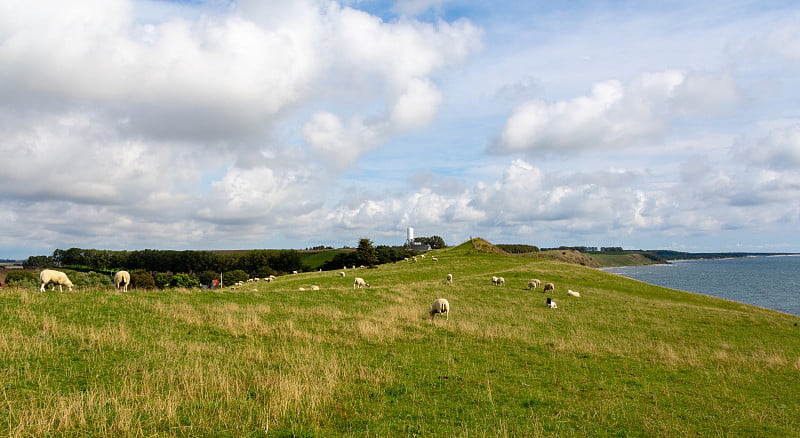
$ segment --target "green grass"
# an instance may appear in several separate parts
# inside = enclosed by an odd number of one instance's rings
[[[0,433],[4,436],[670,436],[797,436],[800,429],[800,318],[710,297],[659,288],[586,267],[551,261],[473,252],[470,245],[433,252],[440,261],[401,262],[339,276],[334,271],[282,276],[272,283],[249,283],[235,291],[118,292],[98,289],[59,293],[3,289],[0,317]],[[557,310],[544,308],[545,294],[525,289],[530,277],[556,283]],[[437,297],[448,298],[452,307],[449,319],[427,320],[428,305]],[[353,290],[353,276],[363,276],[373,288]],[[505,276],[506,287],[490,286],[491,275]],[[564,297],[566,289],[580,290],[582,298]],[[445,284],[446,273],[454,274],[454,285]],[[320,291],[298,291],[318,284]]]
[[[336,255],[354,251],[351,249],[332,249],[334,250],[310,251],[301,251],[300,256],[303,263],[305,265],[312,269],[316,270],[324,264],[334,259]]]

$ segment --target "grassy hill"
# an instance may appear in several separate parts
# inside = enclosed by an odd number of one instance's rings
[[[485,241],[434,251],[424,259],[352,271],[343,279],[332,272],[314,272],[281,277],[272,283],[249,283],[235,291],[135,291],[124,294],[105,289],[58,293],[11,289],[0,291],[0,379],[3,383],[0,430],[4,436],[211,436],[732,436],[796,436],[800,426],[800,318],[719,299],[652,286],[587,267],[548,259],[509,256]],[[437,297],[449,298],[452,307],[449,319],[427,320],[428,305]],[[547,295],[525,288],[530,277],[556,284],[556,292]],[[373,285],[369,289],[353,289],[353,278],[360,275]],[[491,286],[492,275],[505,276],[505,287]],[[544,308],[546,295],[558,301],[559,309]],[[582,292],[580,299],[563,296],[567,288]],[[453,273],[454,284],[445,284],[446,273]],[[298,290],[317,284],[319,291]]]

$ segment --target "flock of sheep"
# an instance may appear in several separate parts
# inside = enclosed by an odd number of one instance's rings
[[[40,292],[45,292],[45,286],[50,285],[52,291],[57,284],[59,291],[63,291],[62,286],[66,286],[71,291],[74,286],[64,272],[48,269],[40,271]],[[429,313],[431,321],[438,315],[445,315],[446,320],[449,320],[450,304],[446,298],[437,298],[431,305]],[[126,271],[119,271],[113,275],[113,282],[116,289],[127,292],[130,281],[130,274]],[[355,277],[353,284],[354,289],[370,288],[370,284],[360,277]],[[506,286],[504,277],[493,276],[490,283],[495,286]],[[531,279],[527,285],[530,291],[538,289],[542,282],[538,279]],[[555,291],[555,285],[551,283],[545,283],[541,292]],[[557,303],[549,297],[546,300],[546,308],[558,308]],[[580,293],[569,289],[564,295],[574,297],[580,297]],[[445,282],[453,285],[453,274],[447,274]],[[243,285],[243,282],[239,282],[232,287],[232,291]],[[319,290],[318,286],[312,285],[310,290]],[[276,277],[270,276],[266,281],[270,282]],[[338,276],[345,277],[345,272],[339,272]],[[436,257],[431,257],[432,261],[437,261]],[[298,289],[304,292],[304,286]],[[257,281],[260,279],[252,279],[248,281]],[[415,256],[414,261],[418,260]],[[423,254],[420,258],[424,258]]]

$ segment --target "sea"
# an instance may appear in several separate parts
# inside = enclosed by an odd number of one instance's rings
[[[719,259],[673,261],[669,264],[604,268],[606,271],[655,285],[712,296],[800,316],[800,255],[778,255]]]

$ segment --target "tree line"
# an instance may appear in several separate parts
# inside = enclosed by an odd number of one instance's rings
[[[124,269],[132,271],[139,270],[151,272],[196,273],[207,271],[222,272],[240,270],[256,276],[262,276],[307,270],[298,251],[294,250],[253,250],[242,253],[217,253],[209,251],[183,250],[185,251],[147,249],[143,250],[123,251],[71,248],[66,250],[56,249],[51,256],[31,256],[22,264],[25,269],[38,269],[50,267],[58,267],[69,268],[81,271],[92,271],[109,273],[117,270]]]

